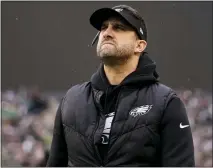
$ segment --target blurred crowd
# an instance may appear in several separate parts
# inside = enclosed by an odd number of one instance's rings
[[[48,157],[48,152],[50,148],[52,137],[55,115],[60,101],[53,97],[47,97],[41,94],[38,88],[34,86],[34,88],[28,90],[23,88],[18,89],[16,92],[11,90],[6,91],[2,93],[2,104],[1,108],[2,116],[2,137],[1,135],[2,143],[2,148],[1,152],[2,156],[2,166],[8,166],[10,167],[15,166],[34,167],[32,166],[42,167],[46,166],[46,161]]]
[[[213,154],[212,145],[212,95],[211,93],[207,93],[203,91],[200,89],[194,89],[193,91],[191,90],[187,90],[177,91],[178,94],[184,103],[187,111],[187,113],[192,131],[193,138],[195,151],[195,155],[196,167],[212,167],[212,152]]]
[[[1,138],[2,142],[1,150],[2,166],[6,166],[13,167],[11,166],[41,167],[45,166],[48,156],[51,143],[55,116],[57,108],[58,107],[60,98],[50,96],[46,96],[40,92],[38,87],[31,88],[33,89],[19,88],[17,91],[9,90],[2,92],[2,102],[1,106],[2,118],[2,134]],[[205,166],[212,167],[212,94],[204,92],[200,89],[195,89],[191,90],[176,90],[179,96],[185,104],[192,130],[195,149],[195,155],[196,167],[203,167]]]

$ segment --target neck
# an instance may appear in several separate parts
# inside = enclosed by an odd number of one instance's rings
[[[111,66],[104,65],[104,69],[106,76],[107,77],[110,84],[113,85],[119,85],[128,75],[136,70],[138,64],[139,58],[139,56],[132,56],[131,59],[129,59],[126,63],[121,65]]]

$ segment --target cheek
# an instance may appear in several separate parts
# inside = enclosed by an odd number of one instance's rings
[[[102,33],[100,33],[98,38],[100,42],[103,40],[103,37]]]
[[[97,45],[97,49],[101,48],[100,47],[100,40],[98,40]]]
[[[135,42],[131,39],[126,38],[124,39],[119,39],[119,46],[127,46],[129,48],[130,46],[133,50],[135,47]]]
[[[103,39],[101,35],[100,34],[98,40],[97,45],[99,46],[102,41],[102,39]]]

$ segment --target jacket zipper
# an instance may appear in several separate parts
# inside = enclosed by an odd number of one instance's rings
[[[104,110],[106,110],[106,104],[108,95],[107,96],[109,88],[109,86],[106,91],[106,93],[104,103]],[[107,114],[107,112],[105,113],[103,114]],[[108,112],[108,108],[107,110]]]
[[[103,161],[101,157],[97,146],[93,147],[95,148],[95,154],[98,158],[101,164],[100,166],[104,166],[104,165]],[[101,115],[98,115],[97,121],[95,127],[94,131],[93,132],[93,137],[95,135],[95,131],[96,132],[99,125],[99,123]],[[100,111],[103,112],[103,108],[100,108]],[[108,89],[108,87],[106,92],[107,94]],[[106,102],[106,99],[105,100]]]
[[[105,112],[104,112],[104,115],[108,114],[108,111],[109,111],[108,108],[106,109],[107,97],[109,96],[107,95],[109,90],[109,86],[106,91],[105,100],[104,100],[104,110]],[[105,166],[105,158],[104,159],[101,158],[101,163],[102,163],[102,166]],[[100,154],[99,155],[100,156]],[[106,111],[105,110],[106,110]],[[108,151],[107,152],[108,152]],[[107,157],[107,156],[106,156]]]
[[[100,166],[104,165],[103,164],[103,162],[99,153],[99,151],[97,147],[97,146],[94,145],[95,150],[95,154],[96,156],[99,160],[101,164]],[[100,116],[98,116],[97,120],[94,131],[93,132],[93,138],[95,134],[95,133],[97,130],[99,124]]]

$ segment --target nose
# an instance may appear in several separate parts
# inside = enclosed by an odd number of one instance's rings
[[[104,38],[108,38],[111,37],[112,39],[113,35],[112,27],[110,24],[103,32],[103,36]]]

